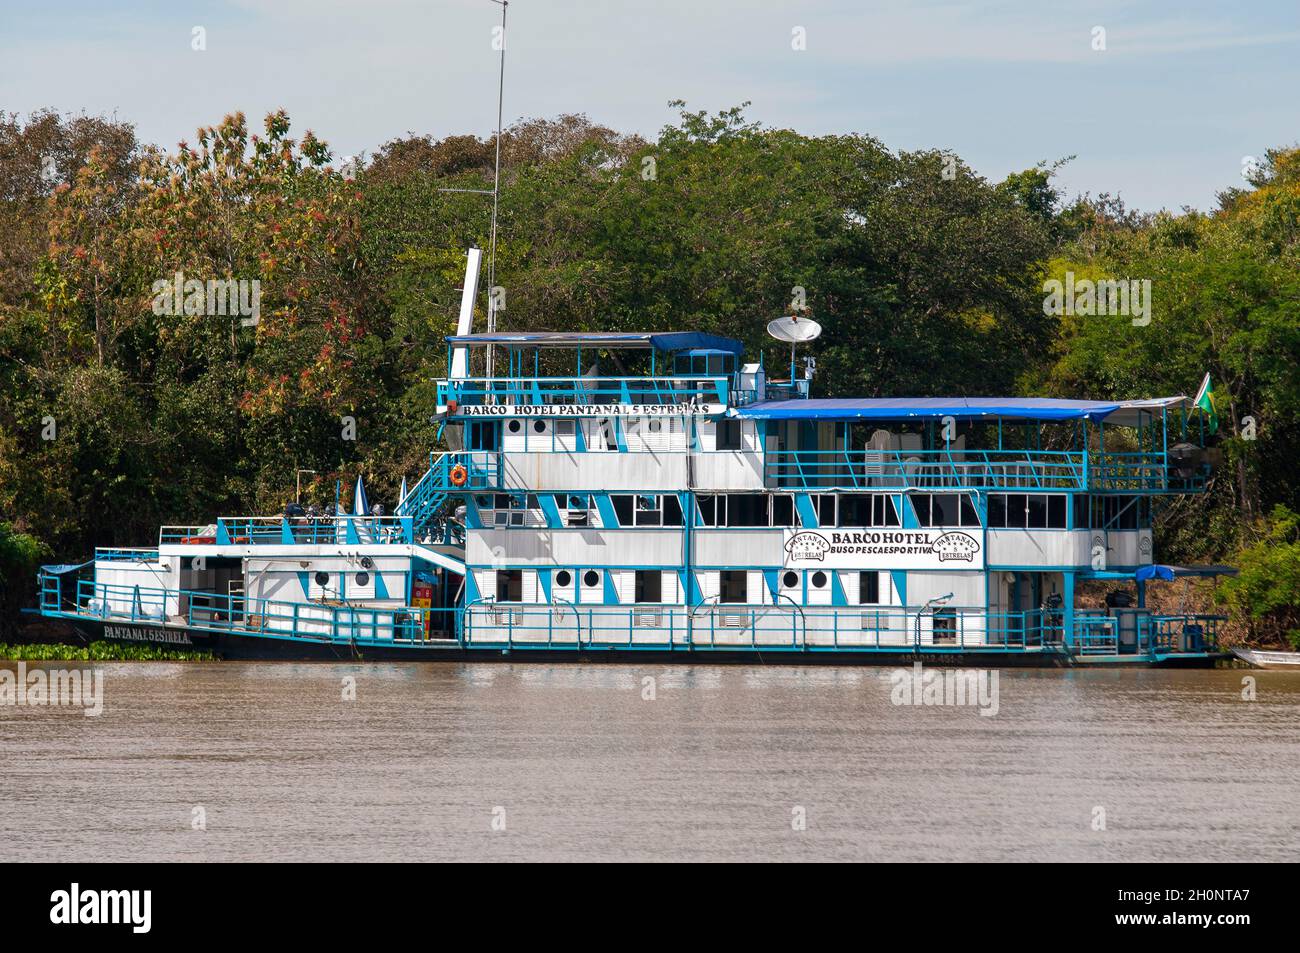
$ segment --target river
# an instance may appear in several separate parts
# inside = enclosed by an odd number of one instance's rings
[[[996,715],[981,715],[979,707],[899,706],[888,668],[628,665],[185,663],[103,663],[103,714],[88,718],[77,708],[0,705],[0,859],[11,860],[837,860],[1295,861],[1300,838],[1300,676],[1262,671],[1030,670],[1000,672]],[[1255,679],[1256,700],[1241,698],[1246,676]]]

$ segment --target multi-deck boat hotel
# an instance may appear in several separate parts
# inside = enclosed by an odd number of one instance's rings
[[[40,576],[40,613],[69,622],[85,637],[193,646],[225,657],[319,659],[614,659],[867,663],[921,659],[998,665],[1211,664],[1218,656],[1214,616],[1157,614],[1146,607],[1146,580],[1225,570],[1160,566],[1153,561],[1152,512],[1173,495],[1202,491],[1209,469],[1201,420],[1186,397],[1099,401],[1028,398],[814,398],[809,374],[769,381],[762,363],[744,363],[740,342],[700,332],[654,333],[460,333],[448,339],[448,378],[437,383],[444,452],[431,453],[428,469],[386,516],[359,505],[320,513],[295,506],[276,516],[223,516],[204,526],[165,526],[147,549],[99,549],[85,565],[45,567]]]

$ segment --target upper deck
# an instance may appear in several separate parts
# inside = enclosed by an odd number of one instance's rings
[[[449,366],[459,373],[438,383],[440,412],[446,422],[467,428],[451,435],[453,448],[508,456],[515,464],[472,467],[476,489],[599,489],[616,479],[619,490],[660,489],[688,485],[721,490],[1055,490],[1107,493],[1177,493],[1201,490],[1208,472],[1203,429],[1186,397],[1100,401],[1041,398],[809,398],[809,379],[768,381],[762,364],[741,364],[741,344],[730,339],[691,333],[544,333],[459,335],[449,338]],[[473,356],[488,346],[505,351],[504,373],[472,377]],[[653,464],[634,456],[619,467],[594,455],[606,453],[655,454]],[[556,373],[572,359],[571,374]],[[674,456],[694,456],[691,467]]]

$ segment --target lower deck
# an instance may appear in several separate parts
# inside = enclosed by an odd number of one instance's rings
[[[1003,665],[1208,663],[1219,657],[1216,634],[1218,616],[1157,615],[1129,610],[1113,615],[1077,611],[1068,630],[1059,611],[994,612],[978,607],[893,607],[876,609],[706,603],[623,607],[486,603],[444,609],[282,601],[140,586],[127,587],[85,580],[68,585],[57,576],[42,576],[41,615],[71,621],[82,634],[113,640],[208,647],[231,657],[327,658],[419,658],[623,655],[707,658],[711,660],[778,657],[788,660],[888,662],[921,658]]]

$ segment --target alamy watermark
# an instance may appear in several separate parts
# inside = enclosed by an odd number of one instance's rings
[[[82,707],[84,716],[95,717],[103,713],[103,673],[96,669],[57,669],[35,668],[29,671],[25,662],[20,661],[15,670],[0,667],[0,705],[24,707],[46,707],[59,706]]]
[[[983,669],[925,669],[919,660],[909,669],[895,669],[890,675],[892,705],[903,706],[979,707],[979,715],[991,717],[997,714],[1000,706],[999,693],[999,671]]]
[[[206,281],[187,279],[182,271],[176,271],[171,279],[159,279],[150,287],[153,294],[152,311],[157,316],[169,315],[241,316],[241,327],[256,326],[260,319],[261,284],[259,279],[210,279]]]
[[[1121,316],[1131,317],[1133,326],[1145,326],[1151,323],[1152,304],[1151,279],[1080,279],[1076,281],[1074,271],[1067,271],[1064,282],[1058,279],[1047,279],[1042,286],[1045,294],[1043,309],[1044,315]]]

